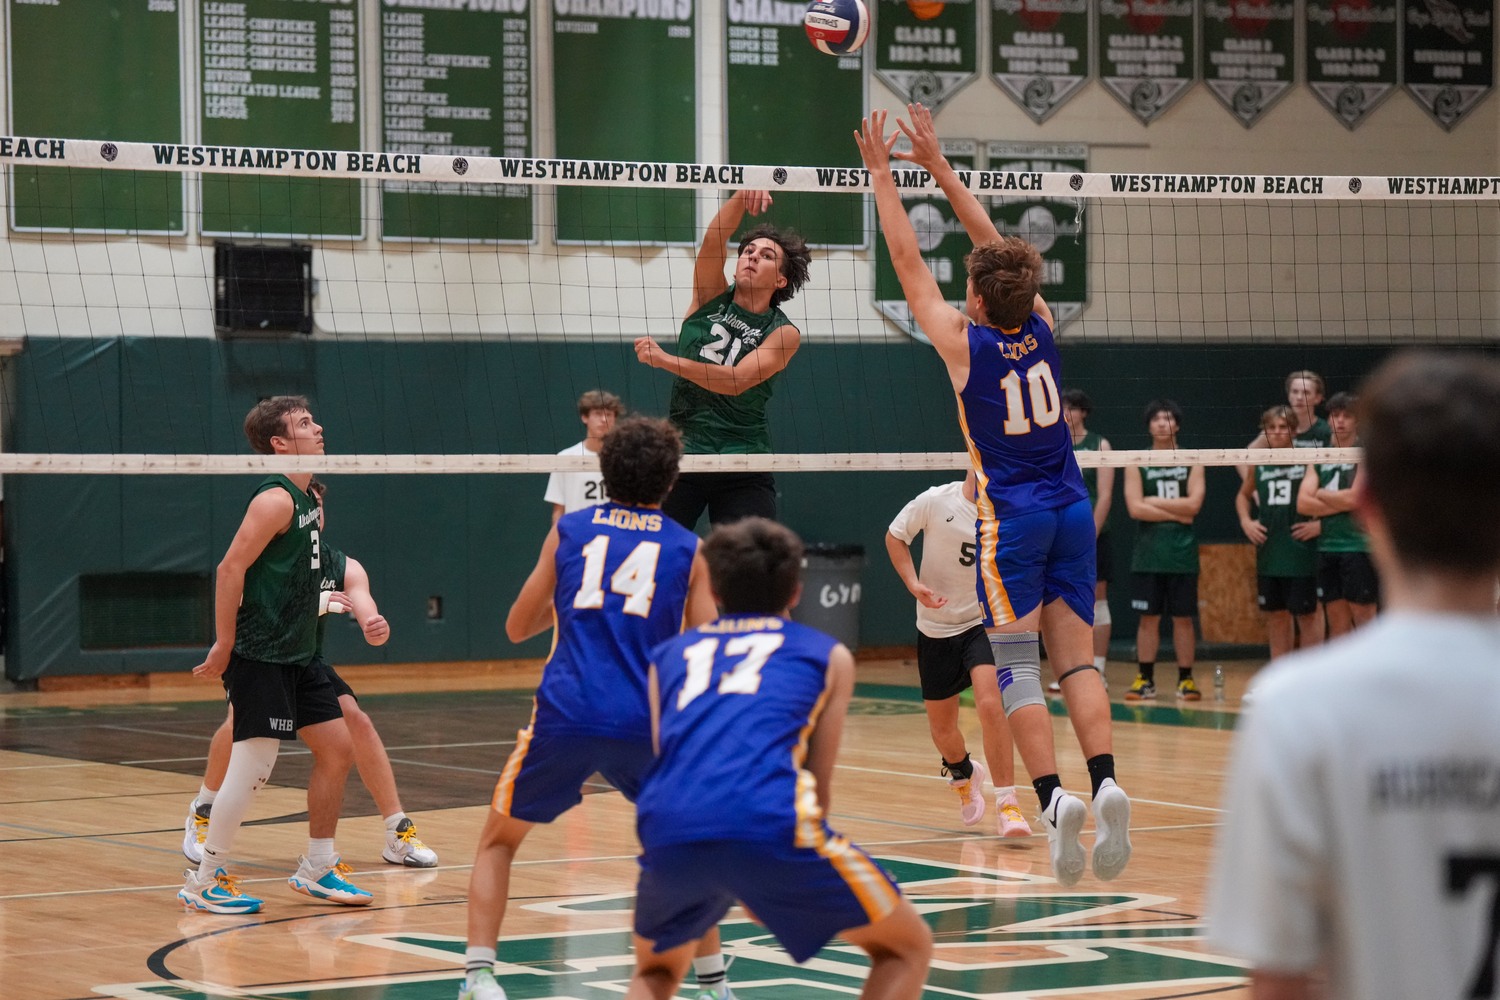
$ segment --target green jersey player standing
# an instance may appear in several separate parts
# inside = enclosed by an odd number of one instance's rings
[[[1336,637],[1370,621],[1376,614],[1380,584],[1369,554],[1369,538],[1356,522],[1353,513],[1356,503],[1355,484],[1360,472],[1356,463],[1336,462],[1310,465],[1300,487],[1297,503],[1299,512],[1322,519],[1318,548],[1318,592],[1327,612],[1329,637]],[[1329,399],[1328,407],[1334,447],[1354,447],[1359,445],[1355,395],[1341,391]]]
[[[762,223],[740,238],[732,285],[724,275],[728,243],[746,212],[755,217],[771,205],[771,196],[765,191],[739,191],[728,200],[708,226],[695,263],[693,296],[681,326],[675,357],[646,335],[634,344],[640,362],[675,374],[668,417],[682,433],[684,454],[764,454],[772,452],[766,407],[773,394],[775,379],[799,349],[801,333],[778,307],[793,297],[807,279],[811,253],[797,234]],[[775,483],[771,473],[682,473],[662,510],[691,531],[706,508],[713,525],[728,523],[751,515],[776,519]]]

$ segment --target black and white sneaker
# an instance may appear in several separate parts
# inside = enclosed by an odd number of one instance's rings
[[[212,805],[207,803],[199,804],[195,798],[190,804],[189,812],[186,819],[182,850],[186,858],[194,864],[201,864],[203,855],[203,845],[206,839]]]
[[[385,861],[392,864],[399,864],[407,867],[426,868],[435,867],[438,862],[437,855],[417,837],[415,825],[409,817],[401,819],[395,831],[387,834],[386,843],[382,856]]]
[[[1047,834],[1050,857],[1054,876],[1062,888],[1071,887],[1081,879],[1087,864],[1087,856],[1080,842],[1080,834],[1089,810],[1080,799],[1056,788],[1050,806],[1041,812],[1039,819]]]

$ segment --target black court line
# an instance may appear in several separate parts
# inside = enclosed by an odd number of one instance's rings
[[[61,834],[27,838],[0,839],[0,843],[25,843],[69,839],[92,839],[183,832],[182,825],[165,829],[91,833],[67,835]],[[263,826],[305,821],[308,816],[307,811],[243,822],[240,827]]]
[[[1247,981],[1246,983],[1187,993],[1164,995],[1154,998],[1148,998],[1148,1000],[1179,1000],[1183,998],[1204,996],[1219,993],[1250,988],[1251,984]]]

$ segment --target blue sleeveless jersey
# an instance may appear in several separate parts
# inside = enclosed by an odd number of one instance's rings
[[[824,828],[813,775],[802,767],[811,730],[825,703],[828,659],[838,640],[806,626],[777,617],[740,615],[724,617],[670,640],[653,651],[659,696],[658,755],[637,800],[638,836],[644,848],[708,840],[774,841],[802,847],[815,847]]]
[[[651,648],[681,632],[698,538],[659,511],[608,503],[561,516],[557,524],[554,646],[536,696],[536,727],[544,733],[589,735],[649,741],[651,731],[645,678]]]
[[[1074,456],[1070,431],[1062,417],[1060,357],[1052,331],[1039,315],[1035,313],[1014,333],[969,323],[970,374],[964,390],[958,394],[959,416],[971,459],[979,478],[978,504],[981,518],[988,520],[1066,506],[1089,495]]]

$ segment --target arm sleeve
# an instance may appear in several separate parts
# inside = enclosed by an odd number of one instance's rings
[[[888,529],[891,535],[909,546],[915,537],[926,528],[928,493],[923,493],[908,503],[890,524]]]
[[[1288,684],[1277,684],[1282,697],[1257,697],[1255,707],[1240,718],[1247,725],[1234,741],[1232,762],[1225,786],[1224,811],[1211,874],[1207,912],[1210,944],[1247,961],[1257,970],[1291,974],[1312,972],[1324,957],[1327,934],[1324,875],[1329,870],[1328,825],[1323,809],[1328,800],[1317,761],[1322,753],[1314,728],[1288,697],[1297,694]]]
[[[565,505],[564,485],[561,473],[550,473],[544,496],[544,502],[561,506]]]

